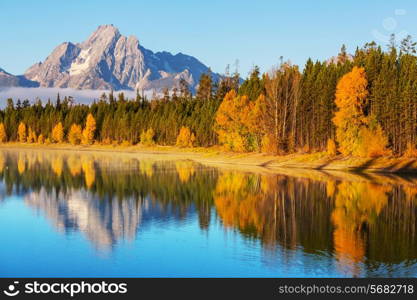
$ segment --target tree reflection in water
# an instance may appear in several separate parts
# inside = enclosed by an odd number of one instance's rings
[[[376,175],[309,173],[290,175],[268,172],[231,171],[206,166],[190,161],[163,161],[111,155],[73,152],[37,151],[0,151],[0,175],[7,194],[17,193],[25,196],[25,204],[44,214],[61,232],[82,231],[97,249],[111,250],[119,241],[134,240],[140,227],[154,220],[161,222],[179,222],[197,213],[200,229],[210,230],[210,223],[220,221],[223,227],[233,230],[249,241],[260,241],[266,252],[274,254],[279,247],[288,251],[301,251],[316,255],[333,255],[336,266],[342,274],[353,276],[363,276],[365,271],[371,273],[382,264],[415,264],[417,256],[416,224],[417,178],[387,177]]]

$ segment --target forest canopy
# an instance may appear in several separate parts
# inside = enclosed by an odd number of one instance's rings
[[[128,99],[122,92],[115,96],[113,91],[104,94],[90,105],[77,104],[70,96],[43,103],[40,99],[32,104],[27,100],[8,99],[5,108],[0,111],[0,142],[94,144],[92,143],[133,145],[139,143],[150,145],[176,145],[182,147],[208,147],[219,145],[228,151],[282,154],[299,152],[306,153],[326,151],[332,155],[378,156],[387,154],[400,155],[416,155],[417,133],[417,57],[414,42],[407,36],[398,47],[392,42],[385,50],[373,42],[355,50],[354,56],[347,54],[344,45],[336,58],[322,62],[309,59],[302,68],[282,60],[279,66],[262,75],[256,66],[246,80],[240,82],[238,73],[224,75],[219,82],[213,82],[210,73],[202,75],[195,95],[191,94],[186,82],[181,82],[179,87],[147,99],[138,93],[134,99]]]

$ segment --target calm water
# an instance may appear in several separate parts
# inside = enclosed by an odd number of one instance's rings
[[[0,275],[4,277],[130,276],[173,277],[177,276],[308,277],[358,276],[417,277],[417,178],[301,171],[293,174],[237,171],[206,166],[188,161],[161,161],[114,155],[47,151],[0,151],[0,235],[2,239],[0,250]]]

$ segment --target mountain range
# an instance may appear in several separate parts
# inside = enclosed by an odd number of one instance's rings
[[[101,25],[86,41],[79,43],[64,42],[56,47],[46,59],[31,66],[23,75],[15,76],[0,68],[0,87],[46,87],[103,90],[153,90],[160,91],[165,88],[171,89],[179,86],[180,80],[186,80],[191,90],[195,90],[201,75],[209,71],[208,67],[194,57],[180,53],[174,55],[168,52],[153,52],[143,47],[135,36],[124,37],[114,25]],[[220,80],[220,74],[212,73],[213,80]]]

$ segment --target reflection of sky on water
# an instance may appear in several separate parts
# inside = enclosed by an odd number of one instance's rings
[[[413,277],[417,275],[416,244],[416,180],[412,178],[390,180],[379,177],[364,180],[357,176],[344,180],[330,176],[313,180],[304,175],[299,177],[220,170],[190,162],[158,162],[101,158],[88,155],[49,155],[21,152],[11,154],[3,153],[0,158],[0,227],[5,246],[0,249],[0,268],[4,276],[222,276],[316,277],[351,276]]]

